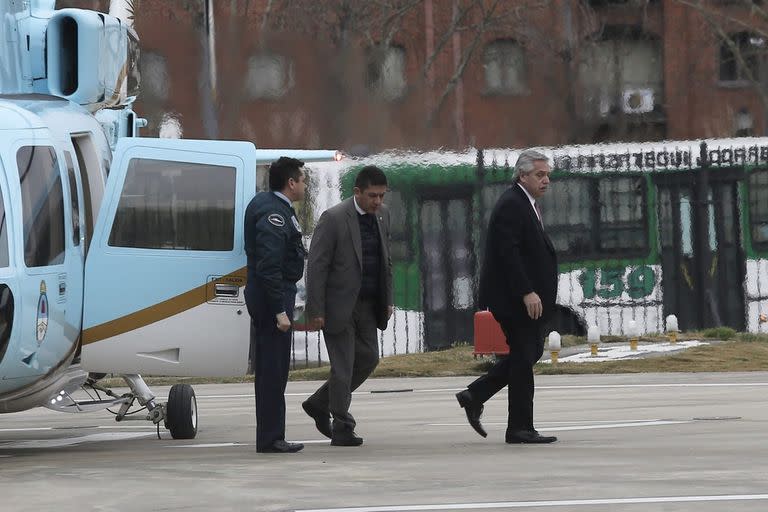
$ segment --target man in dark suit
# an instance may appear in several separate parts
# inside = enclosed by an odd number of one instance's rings
[[[302,240],[302,233],[291,203],[304,199],[306,185],[302,161],[288,157],[280,157],[269,168],[269,192],[260,192],[250,202],[245,212],[244,233],[248,275],[245,290],[246,305],[251,317],[251,345],[256,405],[257,435],[256,448],[259,453],[293,453],[303,449],[303,444],[287,442],[285,438],[285,391],[289,369],[291,342],[291,322],[295,303],[296,283],[303,275],[305,250]]]
[[[352,392],[364,382],[377,366],[379,355],[376,328],[384,330],[393,311],[391,262],[389,251],[389,212],[382,203],[387,187],[386,175],[376,166],[366,166],[356,176],[353,197],[345,200],[324,212],[316,225],[310,246],[307,270],[307,314],[315,328],[322,329],[331,365],[330,376],[327,382],[302,404],[303,410],[314,419],[318,430],[330,439],[333,446],[360,446],[364,440],[353,432],[357,423],[349,412]],[[328,414],[333,416],[332,425]]]
[[[533,406],[534,390],[533,367],[543,353],[546,322],[554,312],[558,277],[556,254],[550,239],[545,233],[540,211],[535,201],[547,192],[551,171],[547,157],[537,151],[527,150],[521,153],[515,165],[515,182],[499,199],[490,217],[479,291],[480,308],[488,308],[501,326],[510,349],[509,355],[498,361],[489,371],[456,395],[459,403],[464,409],[471,426],[483,437],[487,435],[480,422],[484,402],[504,387],[508,385],[508,421],[505,439],[507,443],[550,443],[556,441],[555,436],[542,436],[535,430],[533,422]]]

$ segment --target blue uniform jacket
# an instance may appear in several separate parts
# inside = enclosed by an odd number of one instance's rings
[[[302,239],[302,233],[294,209],[285,201],[272,192],[260,192],[250,202],[245,212],[244,235],[248,276],[245,292],[247,306],[252,317],[264,312],[264,307],[273,316],[286,310],[284,299],[287,284],[292,287],[303,275],[306,253]]]

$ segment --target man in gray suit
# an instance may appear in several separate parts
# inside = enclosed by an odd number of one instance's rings
[[[377,166],[366,166],[356,176],[353,197],[345,200],[324,212],[317,223],[310,246],[307,270],[307,313],[315,329],[322,329],[331,364],[330,376],[327,382],[302,404],[303,410],[314,419],[318,430],[330,439],[333,446],[360,446],[364,441],[354,433],[356,423],[349,411],[352,392],[362,384],[377,366],[379,355],[376,329],[385,329],[393,311],[391,264],[389,250],[389,212],[382,203],[387,187],[386,176]]]

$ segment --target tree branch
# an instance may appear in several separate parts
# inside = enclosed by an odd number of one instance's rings
[[[427,76],[428,71],[444,47],[456,31],[459,24],[465,17],[471,8],[476,4],[478,0],[474,0],[464,9],[457,12],[453,18],[450,26],[446,32],[441,37],[431,55],[427,59],[423,68],[422,74],[424,78]]]
[[[700,13],[703,18],[717,33],[719,37],[727,46],[736,59],[738,67],[745,75],[757,93],[763,106],[764,111],[768,112],[768,93],[764,84],[760,82],[759,77],[755,77],[745,59],[741,49],[728,34],[720,23],[716,20],[715,15],[711,10],[704,6],[701,0],[695,2],[690,0],[676,0],[682,4],[691,7]],[[733,17],[724,14],[718,10],[717,15],[724,19],[735,23],[753,33],[766,37],[765,32],[760,30],[755,27]],[[765,55],[763,55],[762,64],[765,65]]]
[[[484,28],[493,15],[498,5],[501,0],[495,0],[483,19],[484,21],[481,25],[481,30],[477,31],[474,38],[463,54],[462,58],[453,75],[446,86],[437,102],[428,116],[427,125],[431,126],[434,121],[446,98],[455,88],[461,78],[468,63],[475,50],[479,44],[485,32]]]

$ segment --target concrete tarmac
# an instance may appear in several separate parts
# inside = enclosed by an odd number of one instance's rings
[[[768,511],[768,373],[537,376],[535,417],[539,431],[559,437],[553,445],[506,445],[503,440],[506,423],[506,391],[486,403],[483,421],[490,435],[485,440],[472,431],[454,397],[472,378],[382,379],[368,381],[353,397],[352,410],[365,445],[355,448],[331,447],[299,406],[320,382],[288,383],[288,439],[307,443],[304,451],[294,454],[256,454],[253,388],[248,385],[196,385],[200,427],[196,440],[174,441],[164,429],[158,441],[154,427],[144,422],[115,423],[108,412],[71,415],[40,409],[0,416],[0,510],[5,511],[262,511],[384,512],[449,510],[598,511],[640,512],[653,511]],[[157,395],[164,396],[169,388],[155,388]]]

